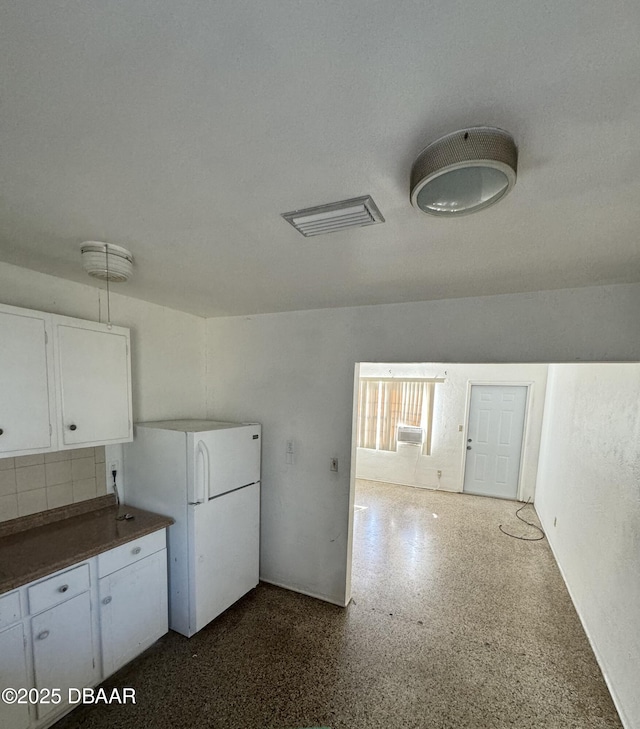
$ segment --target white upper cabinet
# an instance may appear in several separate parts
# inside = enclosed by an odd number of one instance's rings
[[[81,447],[132,441],[132,416],[129,330],[98,323],[44,313],[0,304],[0,457],[18,456]]]
[[[52,366],[50,352],[50,344],[47,340],[47,315],[8,307],[0,307],[0,453],[4,456],[22,455],[50,450],[56,444],[52,429],[54,404],[53,393],[49,386],[52,381]]]
[[[54,316],[56,363],[56,372],[59,385],[58,394],[60,449],[128,441],[132,439],[131,385],[128,330],[116,327],[109,330],[105,325]]]

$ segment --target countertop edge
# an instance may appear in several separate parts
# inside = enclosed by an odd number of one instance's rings
[[[103,545],[94,545],[88,548],[79,547],[77,552],[62,559],[52,561],[45,565],[25,572],[18,577],[13,575],[6,579],[0,579],[0,596],[17,589],[37,580],[54,574],[68,567],[82,562],[144,536],[168,527],[175,523],[173,518],[122,505],[121,507],[111,506],[96,511],[113,512],[113,518],[119,510],[155,518],[152,523],[138,527],[138,524],[132,525],[132,532],[113,539]],[[0,555],[2,550],[2,544],[0,539]],[[35,527],[36,530],[44,527]]]

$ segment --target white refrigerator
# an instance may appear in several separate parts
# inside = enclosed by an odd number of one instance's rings
[[[169,627],[189,638],[259,583],[260,471],[261,425],[199,420],[177,420],[136,424],[133,442],[125,446],[124,457],[125,492],[124,503],[173,517],[175,521],[168,531],[169,587]]]

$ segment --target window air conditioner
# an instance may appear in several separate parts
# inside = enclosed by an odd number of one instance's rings
[[[421,445],[423,441],[423,429],[419,427],[399,425],[397,431],[397,442],[400,443],[414,445]]]

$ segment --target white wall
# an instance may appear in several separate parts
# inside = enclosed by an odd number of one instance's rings
[[[131,329],[133,421],[186,417],[204,417],[206,412],[205,395],[205,319],[112,292],[126,290],[126,284],[112,285],[111,305],[111,318],[114,325],[125,326]],[[103,290],[54,277],[0,262],[0,303],[98,321],[101,310],[105,322],[106,295]],[[114,446],[107,449],[107,460],[116,458],[122,463],[122,447]]]
[[[365,479],[462,492],[464,476],[464,457],[466,453],[466,424],[470,382],[530,383],[519,493],[521,499],[533,498],[535,488],[546,379],[547,366],[543,364],[459,364],[431,363],[427,364],[361,363],[360,375],[372,377],[444,378],[445,382],[435,384],[431,456],[422,455],[420,448],[400,445],[396,452],[357,448],[356,477]],[[460,433],[459,425],[465,429]],[[443,473],[439,479],[438,470]]]
[[[264,425],[263,449],[262,578],[341,603],[345,600],[346,568],[350,531],[349,506],[354,362],[511,362],[640,359],[640,285],[621,285],[537,293],[213,319],[207,321],[208,415],[215,418],[258,420]],[[294,438],[297,451],[294,465],[285,464],[286,440]],[[330,458],[339,457],[340,469],[337,475],[329,470]]]
[[[578,365],[551,365],[549,369],[548,404],[545,412],[535,505],[572,597],[626,727],[640,727],[640,695],[638,688],[640,659],[640,364],[582,364]]]

